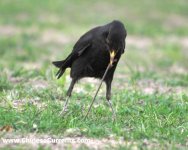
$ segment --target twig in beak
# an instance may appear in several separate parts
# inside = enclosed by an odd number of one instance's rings
[[[99,91],[101,87],[102,83],[104,80],[108,72],[108,71],[112,66],[114,61],[115,53],[113,50],[111,53],[110,51],[110,63],[108,65],[102,78],[99,86],[92,101],[92,103],[91,103],[87,113],[85,117],[84,116],[84,121],[86,119],[89,113],[94,102]]]

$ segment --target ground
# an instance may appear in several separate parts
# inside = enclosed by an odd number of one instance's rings
[[[186,0],[178,0],[170,1],[164,0],[152,1],[148,0],[136,1],[121,0],[113,1],[112,0],[106,1],[94,0],[88,1],[68,1],[36,0],[30,1],[15,0],[14,2],[10,0],[1,0],[0,5],[0,70],[0,144],[0,148],[7,149],[22,149],[26,148],[35,149],[60,149],[65,148],[70,149],[74,148],[81,149],[113,148],[118,149],[185,149],[188,145],[188,64],[188,30],[187,26],[188,18],[188,6]],[[84,120],[83,119],[100,81],[88,78],[82,80],[77,83],[73,92],[68,108],[67,114],[63,117],[59,115],[65,101],[65,95],[70,82],[69,74],[70,70],[67,70],[63,77],[59,81],[54,77],[57,70],[50,62],[63,59],[70,53],[74,44],[83,33],[96,26],[105,24],[115,19],[119,19],[124,23],[128,33],[125,53],[122,57],[118,65],[113,82],[112,95],[112,101],[117,113],[117,119],[114,123],[112,119],[112,114],[105,100],[105,86],[104,84],[89,115],[88,119]],[[24,138],[22,137],[37,138],[59,138],[69,141],[56,144],[38,144],[34,143],[26,144],[7,144],[1,139],[12,138]]]

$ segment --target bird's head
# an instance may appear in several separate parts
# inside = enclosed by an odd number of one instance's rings
[[[121,54],[124,53],[125,45],[125,39],[127,35],[127,33],[123,24],[119,21],[114,21],[111,23],[110,24],[108,35],[106,39],[106,41],[109,47],[110,53],[114,52],[115,54],[119,52],[120,50]]]

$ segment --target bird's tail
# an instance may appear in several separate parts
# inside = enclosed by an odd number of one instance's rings
[[[64,64],[64,60],[60,61],[53,61],[52,64],[58,68],[62,68],[60,67]]]
[[[54,64],[58,69],[59,67],[59,70],[56,75],[58,80],[61,76],[62,76],[66,69],[67,68],[71,66],[73,61],[76,57],[78,55],[76,55],[72,53],[64,60],[60,61],[55,61],[51,63]]]
[[[65,61],[66,60],[61,60],[63,61],[55,61],[51,63],[58,68],[59,68],[58,72],[56,74],[58,80],[61,76],[62,76],[65,71],[67,67]]]

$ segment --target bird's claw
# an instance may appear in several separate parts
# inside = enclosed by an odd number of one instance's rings
[[[59,114],[60,116],[64,116],[66,113],[67,111],[68,113],[68,110],[66,106]]]
[[[117,121],[116,120],[116,114],[113,114],[112,117],[113,122]]]

